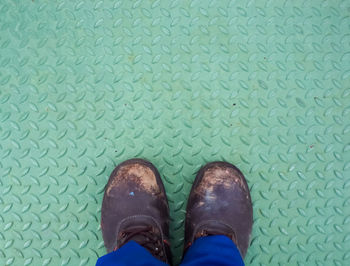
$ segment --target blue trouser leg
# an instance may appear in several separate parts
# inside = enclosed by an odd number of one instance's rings
[[[219,235],[217,236],[210,236],[197,239],[189,249],[185,255],[182,265],[188,266],[201,265],[244,265],[243,261],[237,248],[230,238]],[[133,241],[130,241],[118,250],[110,253],[98,259],[96,265],[101,265],[105,266],[112,265],[151,265],[160,266],[165,264],[152,256],[147,250]]]
[[[146,265],[163,266],[167,265],[154,257],[149,251],[134,241],[130,241],[124,245],[116,251],[107,254],[101,257],[97,261],[96,266],[111,266],[142,265]]]
[[[187,266],[204,265],[244,265],[243,259],[242,259],[239,251],[234,243],[231,239],[226,236],[220,235],[215,236],[210,236],[198,238],[188,250],[185,255],[185,256],[181,265]]]

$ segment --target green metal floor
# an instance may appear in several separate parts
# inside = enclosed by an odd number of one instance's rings
[[[110,173],[117,164],[132,157],[148,158],[157,166],[163,177],[170,202],[172,221],[172,248],[177,264],[181,256],[186,199],[196,172],[203,163],[214,160],[225,160],[236,164],[245,174],[250,186],[254,207],[254,226],[251,246],[245,261],[247,265],[350,265],[350,1],[149,1],[85,0],[73,1],[5,0],[0,3],[0,265],[94,265],[97,258],[105,253],[99,222],[103,190]]]

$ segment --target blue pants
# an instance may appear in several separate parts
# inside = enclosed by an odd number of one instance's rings
[[[187,251],[181,265],[193,266],[196,265],[245,265],[238,250],[233,241],[227,237],[222,235],[218,235],[216,236],[199,237]],[[167,265],[151,255],[148,250],[133,241],[131,241],[126,244],[116,251],[110,253],[99,258],[96,265],[106,266],[115,265],[121,266],[128,265],[147,265],[162,266]]]

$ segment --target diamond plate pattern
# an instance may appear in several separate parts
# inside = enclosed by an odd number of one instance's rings
[[[130,157],[143,157],[151,160],[162,174],[169,197],[172,217],[172,243],[176,263],[180,260],[183,238],[184,210],[191,184],[200,165],[212,160],[226,160],[236,164],[245,174],[251,187],[255,220],[252,243],[245,261],[251,265],[349,265],[350,261],[350,104],[350,66],[349,1],[66,1],[5,1],[0,3],[0,225],[0,265],[93,265],[98,257],[105,253],[99,225],[102,196],[108,176],[116,164]]]

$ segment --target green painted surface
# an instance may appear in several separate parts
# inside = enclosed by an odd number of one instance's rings
[[[67,1],[16,1],[4,0],[0,5],[0,265],[15,265],[93,265],[98,257],[105,253],[99,223],[103,190],[110,173],[117,164],[132,157],[145,157],[157,166],[164,180],[170,203],[172,219],[172,245],[176,263],[181,258],[186,200],[196,172],[203,163],[214,160],[225,160],[237,165],[245,174],[250,186],[254,207],[254,226],[251,246],[245,261],[249,265],[350,265],[350,58],[349,1]]]

